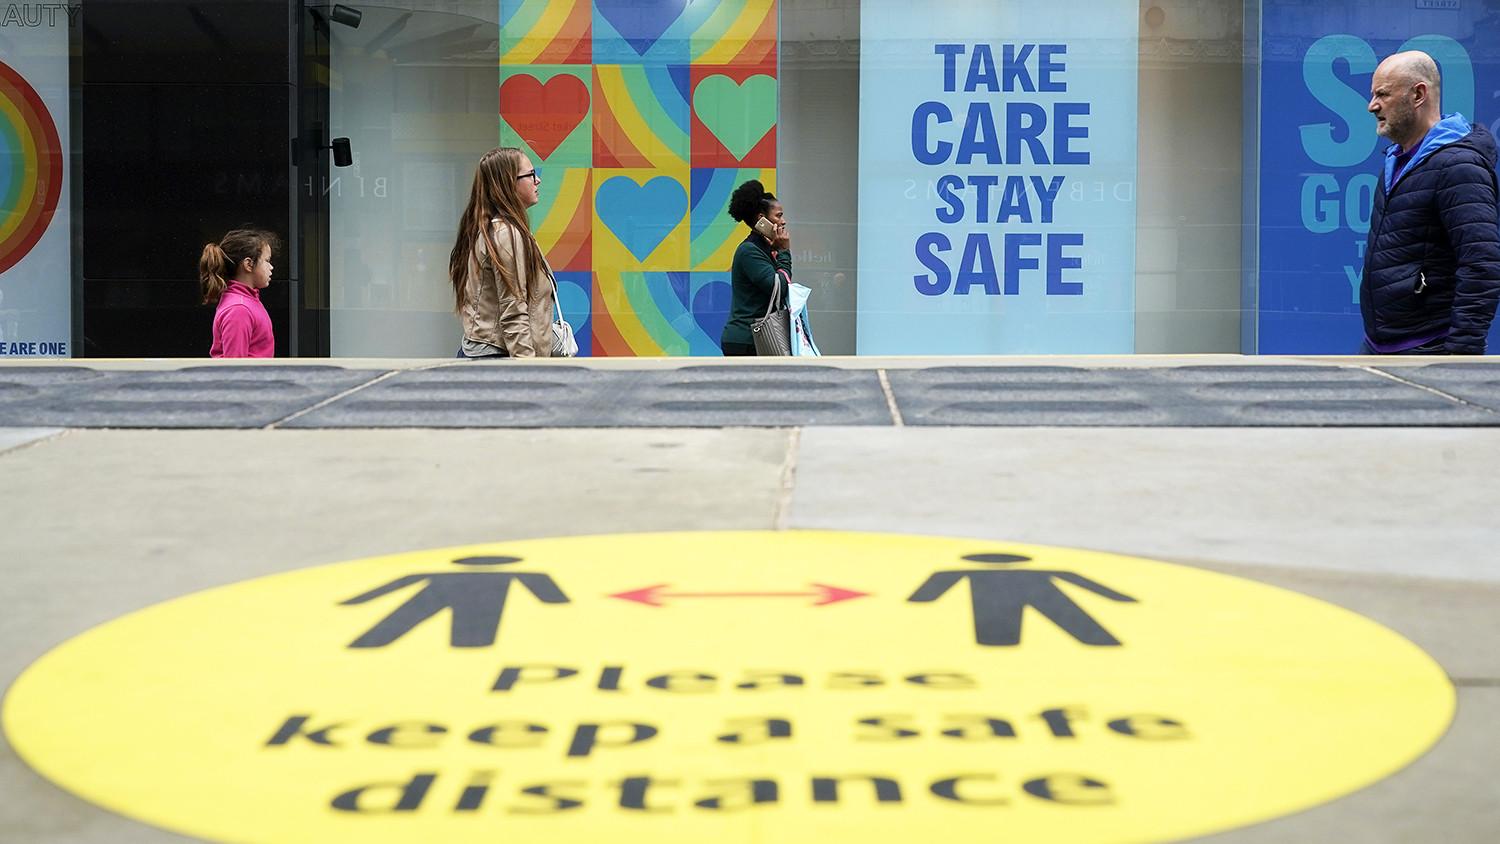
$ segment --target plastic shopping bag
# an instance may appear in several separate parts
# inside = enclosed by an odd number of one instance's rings
[[[789,307],[791,314],[791,347],[793,356],[817,356],[821,354],[813,339],[807,308],[807,303],[811,293],[810,288],[800,284],[794,283],[789,286]]]

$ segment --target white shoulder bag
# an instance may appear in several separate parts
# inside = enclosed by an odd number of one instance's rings
[[[555,357],[573,357],[577,355],[579,348],[570,324],[564,319],[560,304],[559,289],[549,267],[548,272],[549,277],[552,281],[554,289],[554,320],[551,325],[552,335],[552,343],[551,354]]]

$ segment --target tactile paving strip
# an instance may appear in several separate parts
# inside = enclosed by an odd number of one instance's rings
[[[892,392],[905,424],[963,426],[1096,425],[1170,425],[1172,416],[1151,404],[1151,393],[1109,371],[1060,366],[1032,367],[940,367],[918,370],[890,370],[888,374]]]
[[[1194,366],[1146,370],[1152,377],[1184,392],[1204,421],[1189,424],[1277,426],[1313,426],[1488,425],[1500,422],[1477,410],[1362,369],[1350,367],[1290,365],[1251,367],[1221,366]]]
[[[499,362],[468,362],[393,373],[326,366],[204,367],[155,372],[93,370],[83,367],[0,368],[0,426],[204,428],[277,426],[294,428],[677,427],[772,427],[894,424],[878,372],[817,365],[692,366],[663,370],[612,370]],[[1434,364],[1373,371],[1360,367],[1302,365],[1099,368],[1068,366],[951,366],[887,371],[893,399],[905,424],[926,426],[1500,426],[1500,368],[1481,364]]]
[[[1071,367],[943,367],[889,372],[892,389],[906,424],[969,426],[1326,426],[1439,425],[1491,425],[1500,422],[1491,414],[1354,367],[1292,366],[1193,366],[1170,368],[1087,369]]]
[[[379,376],[381,371],[354,370],[333,366],[268,367],[264,366],[195,367],[172,371],[102,371],[79,367],[0,368],[0,426],[25,426],[153,428],[253,428],[268,425]]]
[[[1420,366],[1382,367],[1382,371],[1390,373],[1394,377],[1434,389],[1500,414],[1500,366],[1471,363],[1441,363]]]
[[[875,372],[821,367],[690,367],[661,371],[601,371],[581,367],[537,366],[470,362],[426,370],[403,372],[288,422],[286,427],[759,427],[818,425],[888,425],[891,421]]]
[[[717,427],[734,426],[779,427],[822,425],[889,425],[893,422],[875,370],[851,370],[822,366],[692,366],[674,370],[644,372],[625,402],[620,403],[614,424],[639,427]]]
[[[577,427],[611,414],[618,395],[625,391],[638,373],[591,370],[583,367],[531,366],[500,361],[486,362],[473,361],[430,369],[400,372],[369,387],[289,421],[284,427],[303,428],[378,428],[401,427],[460,428],[509,427]]]

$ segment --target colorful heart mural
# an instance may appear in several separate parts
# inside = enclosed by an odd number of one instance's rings
[[[590,97],[588,84],[579,77],[565,73],[559,73],[544,82],[531,75],[524,74],[511,76],[500,85],[500,104],[505,120],[543,161],[549,159],[556,150],[583,122],[589,113]]]
[[[775,169],[721,169],[695,168],[691,171],[690,210],[690,260],[694,271],[714,272],[729,269],[735,250],[747,234],[747,228],[727,215],[728,202],[734,188],[745,181],[753,179],[760,181],[768,192],[776,193],[778,189]]]
[[[776,191],[777,0],[568,0],[501,0],[500,79],[501,142],[526,147],[545,169],[541,201],[531,212],[539,241],[564,285],[563,307],[578,334],[583,355],[716,355],[730,300],[729,263],[746,229],[726,216],[728,198],[734,187],[752,177]]]
[[[645,56],[681,17],[690,0],[592,0],[597,21],[603,23],[605,29],[611,29],[640,56]]]
[[[596,65],[593,72],[598,106],[593,123],[594,167],[651,167],[669,169],[687,165],[689,154],[689,112],[687,90],[690,78],[689,68],[682,66],[612,66]]]
[[[591,60],[593,14],[590,0],[501,0],[500,62],[502,66],[563,64],[587,66]]]
[[[598,218],[620,241],[638,261],[644,262],[681,223],[687,211],[687,198],[681,184],[666,176],[657,176],[642,184],[626,176],[615,176],[603,182],[599,187],[595,202]]]
[[[715,74],[704,79],[694,90],[693,103],[695,114],[722,145],[738,160],[742,160],[776,124],[777,84],[775,78],[759,73],[740,83],[723,74]]]

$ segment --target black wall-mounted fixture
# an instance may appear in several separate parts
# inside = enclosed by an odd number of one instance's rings
[[[352,28],[358,28],[362,20],[362,12],[354,7],[339,4],[335,4],[326,11],[316,6],[309,8],[316,26],[326,31],[328,21]]]
[[[342,4],[335,4],[332,8],[329,17],[332,22],[355,28],[359,28],[362,18],[362,11]]]
[[[333,150],[333,164],[338,167],[349,167],[353,162],[350,140],[347,136],[332,139],[331,145],[322,148]]]

